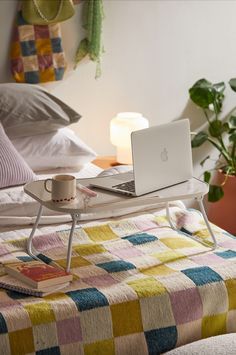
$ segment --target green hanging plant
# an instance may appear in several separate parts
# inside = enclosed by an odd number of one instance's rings
[[[225,86],[224,82],[213,84],[205,79],[199,79],[189,90],[189,94],[191,99],[198,107],[202,108],[208,123],[208,129],[195,134],[192,140],[192,148],[196,148],[208,141],[219,151],[219,158],[214,169],[220,169],[225,175],[225,179],[224,183],[220,186],[210,184],[210,182],[211,178],[211,171],[204,171],[204,181],[211,185],[210,186],[208,196],[208,200],[211,202],[215,202],[221,199],[224,195],[223,186],[227,178],[230,174],[236,176],[236,116],[232,115],[228,118],[227,122],[223,123],[220,119],[220,114],[223,106]],[[231,79],[229,83],[232,90],[236,91],[236,79]],[[211,156],[207,156],[200,164],[203,166],[206,161]],[[210,111],[213,115],[209,115]]]

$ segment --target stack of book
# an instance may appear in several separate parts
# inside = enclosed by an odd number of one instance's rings
[[[42,297],[56,292],[68,286],[73,277],[70,273],[68,273],[64,270],[47,264],[42,261],[36,261],[22,262],[12,263],[5,265],[5,269],[6,275],[0,277],[0,287],[11,290],[39,297]]]

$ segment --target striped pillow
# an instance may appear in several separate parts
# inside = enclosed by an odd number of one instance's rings
[[[0,122],[0,188],[17,185],[20,185],[33,180],[36,179],[36,176],[31,169],[20,155],[16,150],[11,142],[7,136]]]

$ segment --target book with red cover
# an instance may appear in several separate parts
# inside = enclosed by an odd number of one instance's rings
[[[12,263],[5,265],[5,271],[10,275],[18,279],[35,288],[40,288],[49,286],[56,285],[67,282],[72,281],[73,276],[69,273],[62,269],[46,264],[41,261],[31,261],[27,262]]]

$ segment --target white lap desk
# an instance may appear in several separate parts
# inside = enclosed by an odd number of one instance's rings
[[[35,181],[25,185],[24,190],[27,194],[37,201],[38,201],[40,205],[37,217],[27,242],[27,251],[32,257],[36,257],[32,250],[32,240],[36,229],[40,221],[43,205],[49,209],[61,212],[66,214],[70,214],[72,218],[72,224],[69,237],[67,256],[67,265],[66,270],[69,271],[70,269],[73,235],[76,224],[81,219],[81,214],[85,213],[87,214],[102,211],[108,211],[135,206],[150,205],[165,203],[166,205],[167,217],[171,227],[176,230],[176,228],[172,222],[170,217],[169,206],[168,202],[193,198],[197,200],[204,219],[213,241],[213,247],[209,248],[211,250],[215,249],[217,245],[216,240],[206,215],[202,201],[204,196],[208,193],[208,185],[197,179],[193,178],[185,182],[138,197],[131,197],[99,189],[94,189],[99,195],[95,198],[91,198],[85,210],[81,201],[81,199],[76,199],[72,202],[68,204],[59,204],[51,201],[51,194],[44,189],[44,180]],[[79,179],[76,181],[88,187],[93,178],[88,178],[84,179]],[[192,235],[187,235],[191,238],[195,239]]]

